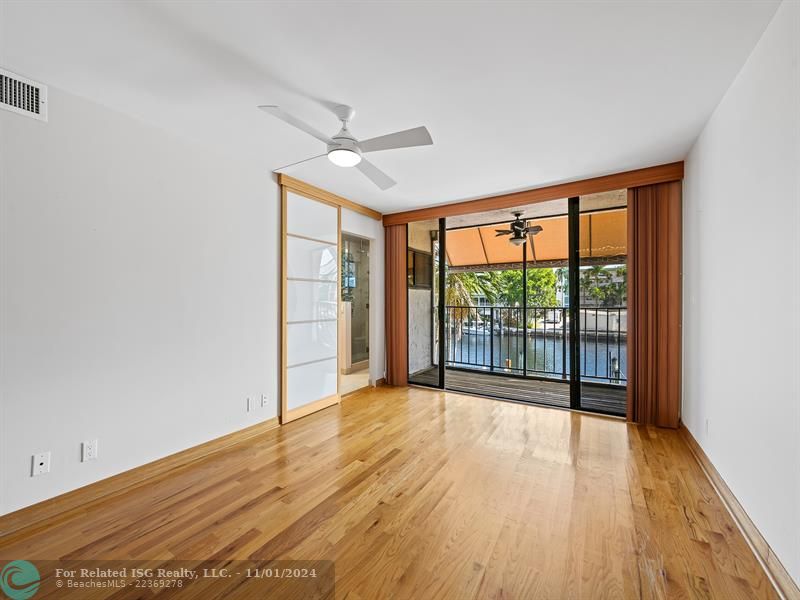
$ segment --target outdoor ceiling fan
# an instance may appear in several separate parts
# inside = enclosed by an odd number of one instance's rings
[[[333,110],[337,117],[343,123],[340,131],[331,137],[324,134],[274,105],[265,105],[258,108],[324,142],[328,146],[325,153],[281,167],[276,171],[327,155],[332,164],[342,167],[355,167],[381,189],[385,190],[395,185],[396,181],[363,157],[365,153],[402,148],[429,145],[433,142],[428,130],[423,126],[380,136],[361,141],[357,140],[349,131],[348,125],[355,115],[355,109],[345,105],[336,105]]]
[[[528,235],[535,236],[544,229],[540,226],[529,227],[526,220],[522,220],[520,212],[512,213],[516,219],[510,223],[510,229],[496,229],[496,237],[506,235],[510,235],[509,241],[515,245],[521,245],[525,243]]]

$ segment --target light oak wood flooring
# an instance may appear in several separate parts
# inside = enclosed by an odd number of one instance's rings
[[[263,558],[334,559],[337,598],[355,599],[472,599],[717,598],[725,600],[777,597],[772,586],[677,431],[633,426],[619,420],[422,389],[385,387],[358,393],[331,407],[108,498],[18,531],[0,540],[0,559],[54,559],[144,558],[148,559]]]

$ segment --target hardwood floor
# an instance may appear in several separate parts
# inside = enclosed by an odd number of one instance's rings
[[[350,600],[468,598],[512,599],[675,598],[776,598],[773,588],[677,431],[632,426],[614,419],[420,389],[387,387],[354,394],[335,406],[249,440],[124,492],[11,534],[0,541],[1,559],[202,559],[206,557],[324,559],[335,560],[336,597]]]

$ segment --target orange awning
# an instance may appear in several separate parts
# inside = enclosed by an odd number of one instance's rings
[[[508,229],[505,224],[451,230],[447,231],[446,250],[449,267],[497,267],[507,265],[522,264],[522,248],[509,243],[508,236],[496,236],[495,229]],[[625,256],[627,252],[627,223],[626,208],[582,214],[580,218],[580,257],[601,263],[605,258]],[[527,220],[530,226],[541,226],[542,230],[538,235],[529,237],[528,252],[528,263],[541,263],[548,266],[566,265],[568,261],[568,222],[566,215],[554,217]]]

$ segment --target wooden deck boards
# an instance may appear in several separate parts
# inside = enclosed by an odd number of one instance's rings
[[[482,372],[446,368],[446,388],[449,390],[498,398],[565,408],[570,407],[569,384],[565,382],[507,376]],[[608,387],[601,384],[584,383],[582,389],[582,409],[620,416],[626,415],[626,393],[624,389]],[[409,378],[411,384],[438,385],[438,372],[435,368],[414,375]]]

